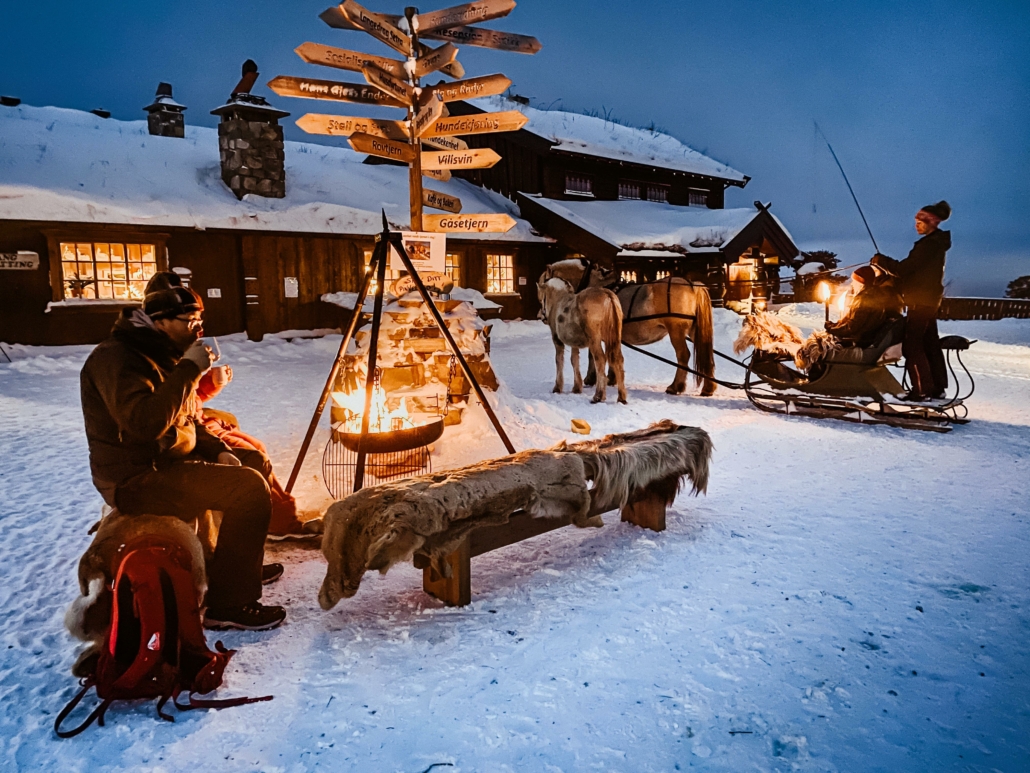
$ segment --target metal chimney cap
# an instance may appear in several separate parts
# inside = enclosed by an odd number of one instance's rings
[[[157,87],[154,102],[143,109],[149,113],[160,111],[173,112],[180,113],[188,108],[175,101],[172,97],[172,84],[165,82],[160,82]]]

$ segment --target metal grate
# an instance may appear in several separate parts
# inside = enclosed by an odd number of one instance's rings
[[[431,459],[429,447],[424,444],[412,449],[386,453],[374,453],[366,455],[365,486],[368,486],[431,472]],[[340,499],[352,493],[357,463],[357,452],[343,445],[335,430],[325,448],[323,459],[323,480],[330,494],[336,499]]]

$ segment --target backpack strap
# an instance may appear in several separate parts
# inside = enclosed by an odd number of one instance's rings
[[[260,702],[264,702],[273,700],[274,696],[270,695],[258,697],[244,697],[225,699],[201,699],[194,697],[194,693],[191,690],[188,694],[189,702],[185,705],[180,703],[177,698],[174,699],[175,707],[181,711],[186,711],[196,709],[217,709],[228,708]]]
[[[96,685],[93,679],[89,678],[85,682],[82,688],[57,716],[54,726],[55,733],[60,738],[69,738],[74,737],[81,733],[95,721],[99,720],[98,724],[104,726],[104,715],[113,700],[109,698],[102,701],[87,717],[80,725],[70,730],[60,730],[63,722],[79,703],[88,691]]]

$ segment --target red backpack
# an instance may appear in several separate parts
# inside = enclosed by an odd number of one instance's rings
[[[174,722],[174,717],[162,710],[170,697],[179,710],[202,708],[223,708],[270,700],[272,696],[218,700],[196,699],[192,693],[206,694],[220,686],[225,668],[235,651],[226,649],[220,640],[213,651],[208,648],[202,628],[196,589],[190,572],[191,562],[188,550],[170,540],[148,537],[123,548],[114,583],[111,620],[105,645],[88,667],[88,674],[82,681],[82,688],[57,717],[54,728],[60,738],[77,736],[95,720],[103,727],[105,712],[114,700],[158,699],[157,712],[161,719]],[[69,731],[59,727],[93,686],[101,702],[80,725]],[[189,702],[181,705],[177,699],[182,692],[189,694]]]

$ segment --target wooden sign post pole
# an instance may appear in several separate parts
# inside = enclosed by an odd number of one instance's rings
[[[414,231],[422,231],[423,197],[421,159],[421,143],[415,128],[415,119],[419,109],[418,104],[419,79],[413,66],[410,69],[410,82],[415,92],[409,111],[409,134],[414,157],[409,167],[410,228]],[[409,62],[414,60],[419,51],[417,32],[414,28],[413,19],[419,11],[414,7],[405,7],[405,14],[408,24],[408,31],[410,42],[410,57]]]

